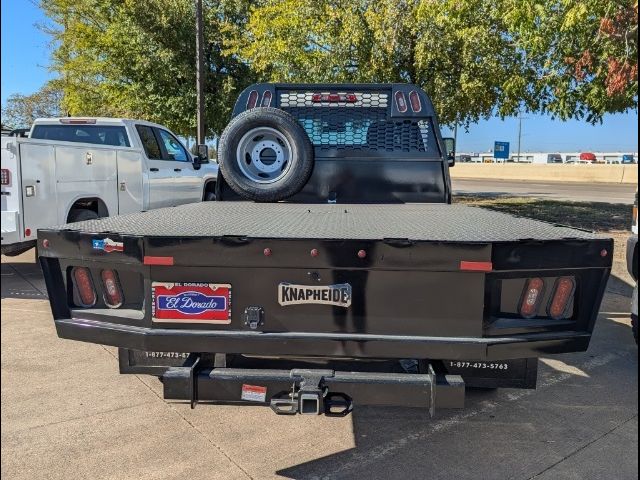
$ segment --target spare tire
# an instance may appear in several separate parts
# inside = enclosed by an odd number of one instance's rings
[[[232,119],[222,134],[219,142],[218,159],[221,172],[228,185],[237,193],[247,199],[263,202],[273,202],[286,199],[298,193],[307,182],[312,172],[314,163],[313,146],[306,132],[290,114],[279,109],[268,107],[259,107],[244,112]]]

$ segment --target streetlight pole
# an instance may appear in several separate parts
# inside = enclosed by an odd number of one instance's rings
[[[517,161],[521,163],[521,156],[520,158],[521,152],[521,146],[522,126],[522,112],[520,108],[519,111],[519,117],[518,115],[519,120],[518,139],[518,148]]]
[[[203,45],[204,41],[203,30],[203,21],[202,0],[195,0],[196,14],[196,81],[197,103],[197,144],[205,144],[205,116],[204,93],[204,60]]]

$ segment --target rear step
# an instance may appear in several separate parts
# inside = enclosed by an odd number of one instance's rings
[[[174,400],[189,400],[193,409],[199,401],[269,405],[274,412],[281,415],[308,414],[312,415],[345,416],[351,412],[354,405],[387,405],[428,408],[432,416],[437,408],[464,408],[465,385],[461,376],[437,374],[430,365],[426,374],[418,374],[375,372],[350,372],[325,369],[294,369],[288,370],[245,368],[229,368],[202,361],[200,354],[191,354],[183,366],[168,368],[161,378],[164,385],[164,398]]]

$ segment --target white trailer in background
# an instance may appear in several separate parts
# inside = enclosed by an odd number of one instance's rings
[[[564,163],[564,159],[560,153],[538,152],[524,152],[519,155],[515,154],[512,156],[512,160],[516,163],[523,163],[546,164]]]

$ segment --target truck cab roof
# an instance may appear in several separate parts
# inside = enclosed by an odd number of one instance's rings
[[[109,117],[58,117],[56,118],[39,118],[34,121],[32,125],[31,130],[38,125],[102,125],[125,126],[131,126],[137,124],[142,124],[161,128],[165,129],[165,126],[144,120]]]

